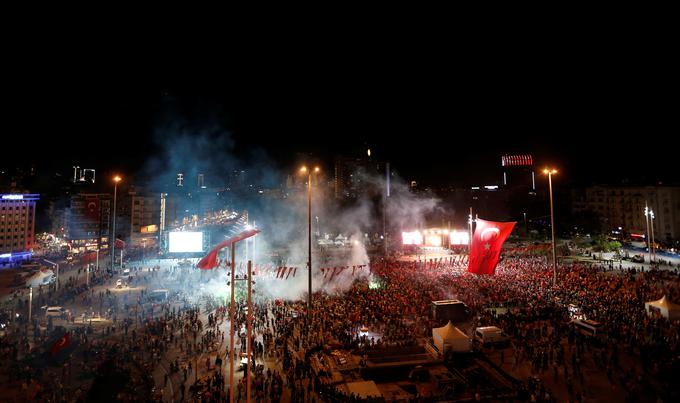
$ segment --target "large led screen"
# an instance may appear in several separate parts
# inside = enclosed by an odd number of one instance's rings
[[[169,232],[169,252],[173,253],[192,252],[203,252],[203,232]]]

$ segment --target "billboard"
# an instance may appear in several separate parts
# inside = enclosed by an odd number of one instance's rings
[[[502,155],[502,167],[511,166],[533,166],[533,159],[532,155],[528,154],[521,155]]]
[[[169,247],[168,251],[172,253],[193,252],[203,252],[203,232],[169,232]]]

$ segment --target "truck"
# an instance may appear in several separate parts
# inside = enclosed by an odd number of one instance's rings
[[[479,343],[486,346],[489,345],[502,344],[508,342],[510,339],[508,335],[499,328],[495,326],[485,326],[483,327],[477,327],[474,333],[474,340]]]
[[[432,301],[432,315],[437,324],[444,325],[450,321],[453,323],[458,323],[467,321],[471,317],[471,312],[465,303],[459,300],[441,300],[439,301]]]

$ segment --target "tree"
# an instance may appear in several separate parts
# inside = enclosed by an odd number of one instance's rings
[[[602,235],[598,235],[592,240],[593,251],[598,252],[605,252],[609,251],[609,242],[606,237]]]
[[[611,251],[618,251],[622,248],[622,244],[618,241],[610,241],[608,245],[608,249]]]

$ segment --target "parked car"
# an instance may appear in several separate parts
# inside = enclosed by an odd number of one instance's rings
[[[640,254],[635,254],[631,259],[632,262],[639,263],[644,263],[644,255]]]

